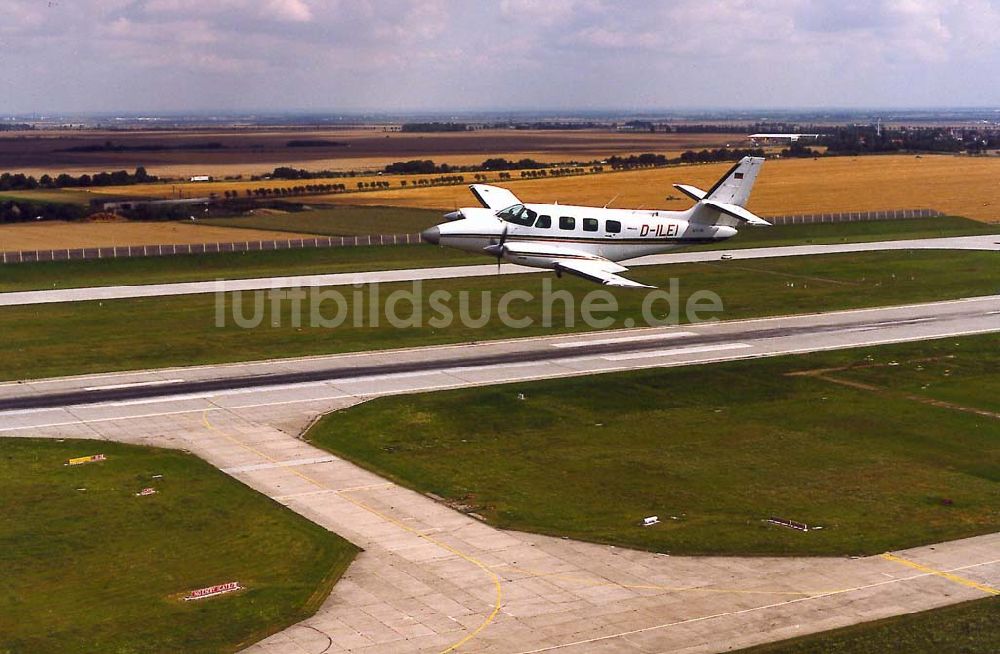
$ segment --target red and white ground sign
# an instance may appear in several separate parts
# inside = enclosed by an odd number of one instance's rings
[[[233,581],[226,583],[217,585],[191,591],[188,595],[183,598],[186,601],[202,599],[219,595],[239,590],[243,588],[238,581]]]

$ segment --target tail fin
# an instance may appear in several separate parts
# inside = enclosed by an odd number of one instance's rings
[[[747,157],[743,158],[730,169],[705,195],[703,199],[743,207],[745,206],[761,166],[764,160],[762,157]]]
[[[738,226],[744,223],[763,226],[771,225],[744,208],[764,159],[760,157],[748,157],[743,158],[730,169],[712,188],[706,191],[692,210],[690,221],[707,224],[727,224]]]

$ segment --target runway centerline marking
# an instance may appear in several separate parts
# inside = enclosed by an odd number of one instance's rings
[[[648,358],[704,353],[719,351],[749,348],[752,346],[744,343],[729,343],[725,344],[705,346],[684,347],[644,352],[631,353],[615,355],[606,355],[601,358],[611,361],[621,361]]]
[[[552,347],[559,348],[578,348],[596,345],[600,345],[657,340],[664,340],[698,335],[694,332],[681,331],[679,332],[671,332],[612,338],[585,340],[579,340],[568,342],[563,342],[551,343]]]
[[[96,386],[84,387],[83,391],[91,391],[108,390],[141,387],[145,387],[160,386],[181,383],[186,380],[177,377],[176,379],[158,380],[143,381]]]

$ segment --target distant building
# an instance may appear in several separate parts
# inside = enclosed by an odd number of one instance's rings
[[[196,175],[190,177],[189,180],[191,182],[209,182],[214,181],[212,177],[208,175]]]

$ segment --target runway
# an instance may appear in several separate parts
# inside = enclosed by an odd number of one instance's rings
[[[69,405],[89,412],[108,404],[120,406],[151,401],[176,402],[204,398],[259,402],[264,397],[284,402],[304,396],[311,398],[373,397],[386,394],[653,367],[683,365],[988,332],[1000,329],[1000,295],[913,305],[656,328],[608,331],[407,349],[123,373],[0,384],[0,419],[13,420],[11,411],[33,409],[61,410]]]
[[[297,276],[159,284],[58,289],[0,293],[0,307],[62,302],[168,296],[295,287],[336,286],[489,276],[497,274],[496,264],[477,265]],[[810,245],[685,252],[649,256],[625,262],[628,267],[718,261],[725,254],[734,260],[860,252],[921,249],[944,249],[1000,251],[1000,235],[976,236],[819,245]],[[500,268],[500,274],[523,274],[544,272],[534,268],[505,264]]]
[[[1000,295],[926,304],[651,329],[612,331],[407,350],[74,377],[0,385],[0,435],[111,440],[189,450],[243,482],[364,549],[315,616],[247,648],[255,654],[342,652],[585,652],[711,652],[755,644],[1000,593],[1000,535],[984,536],[865,558],[676,557],[495,529],[434,499],[406,489],[314,447],[298,437],[317,416],[381,395],[803,352],[1000,330]]]

